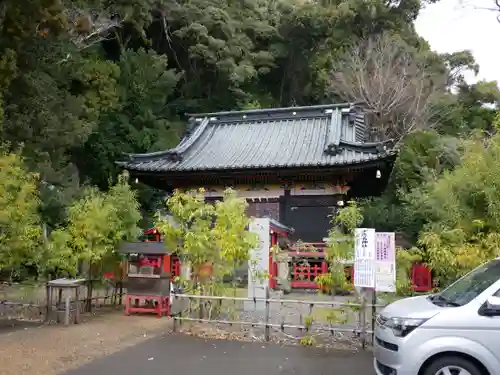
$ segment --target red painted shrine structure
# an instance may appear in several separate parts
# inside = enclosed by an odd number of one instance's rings
[[[205,201],[212,202],[222,199],[224,188],[231,187],[237,191],[240,197],[247,199],[249,215],[255,217],[268,217],[293,230],[285,233],[291,242],[300,240],[307,243],[323,243],[331,226],[331,215],[348,200],[380,195],[386,187],[397,153],[390,141],[373,141],[369,139],[369,117],[356,105],[344,103],[327,105],[194,114],[190,115],[186,133],[176,147],[164,151],[141,154],[129,154],[128,159],[116,163],[122,168],[129,171],[131,177],[143,183],[170,193],[175,189],[205,188]],[[324,262],[315,261],[309,270],[297,263],[292,279],[295,285],[312,285],[313,276],[325,270]],[[322,246],[317,246],[319,254]]]
[[[123,244],[119,251],[126,256],[127,273],[126,278],[127,294],[125,298],[125,310],[126,316],[136,312],[145,313],[156,313],[159,318],[170,314],[170,297],[171,283],[173,276],[173,261],[176,257],[168,252],[162,242],[130,242]]]
[[[270,227],[269,231],[270,239],[271,249],[279,245],[281,238],[286,239],[293,233],[293,229],[287,227],[276,221],[277,220],[270,219]],[[278,266],[278,262],[273,255],[273,251],[270,251],[269,256],[269,268],[270,272],[269,283],[269,287],[276,290],[277,286]]]
[[[149,228],[143,231],[144,242],[162,242],[162,237],[159,231],[154,227],[153,228]],[[171,266],[171,270],[172,280],[181,275],[181,262],[179,258],[176,254],[172,254],[170,258]]]

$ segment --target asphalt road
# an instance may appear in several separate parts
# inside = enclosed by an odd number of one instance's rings
[[[165,335],[95,361],[78,369],[66,373],[65,375],[136,375],[159,374],[192,375],[196,374],[209,375],[312,375],[356,374],[361,375],[373,375],[371,352],[329,351],[315,348],[282,346],[274,344],[269,344],[214,340],[206,340],[189,336],[179,335]]]

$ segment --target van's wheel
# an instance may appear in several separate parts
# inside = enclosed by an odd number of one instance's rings
[[[487,375],[483,374],[476,364],[465,358],[457,356],[446,356],[435,359],[424,371],[422,375]]]

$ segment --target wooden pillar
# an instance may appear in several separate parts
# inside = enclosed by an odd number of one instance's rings
[[[326,259],[325,261],[324,259],[321,266],[321,270],[322,274],[324,274],[328,273],[328,267]]]
[[[62,309],[62,288],[61,289],[59,286],[58,291],[57,310],[57,315],[56,319],[57,323],[60,323],[60,312]]]
[[[269,276],[270,274],[269,281],[269,288],[272,290],[276,288],[276,278],[277,276],[274,271],[274,262],[273,253],[271,250],[269,253]],[[277,237],[278,237],[277,233],[273,232],[271,232],[271,248],[272,248],[277,245]]]
[[[69,293],[68,293],[65,298],[65,306],[64,312],[65,314],[64,323],[67,327],[69,325],[70,315],[70,297]]]
[[[75,324],[78,324],[80,321],[80,286],[77,286],[75,289]]]
[[[168,254],[169,255],[164,255],[162,256],[163,270],[164,273],[169,273],[172,277],[172,255]]]
[[[284,191],[284,195],[279,198],[279,220],[282,224],[287,225],[288,225],[287,220],[287,201],[291,194],[289,189],[285,189]]]
[[[50,322],[50,318],[52,310],[52,288],[49,283],[50,283],[50,277],[49,279],[46,286],[46,304],[47,302],[46,311],[46,315],[45,320],[46,322]]]

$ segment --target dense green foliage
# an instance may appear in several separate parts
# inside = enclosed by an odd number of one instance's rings
[[[60,271],[64,271],[71,274],[77,270],[79,261],[86,261],[92,264],[98,263],[114,252],[123,240],[134,240],[139,236],[140,232],[137,226],[140,219],[139,207],[134,193],[130,188],[126,180],[126,176],[120,175],[116,185],[112,186],[106,194],[93,187],[86,189],[81,198],[73,202],[68,211],[68,222],[66,226],[53,231],[50,236],[47,249],[47,258],[43,264],[49,268],[56,268]]]
[[[420,214],[428,219],[419,235],[418,243],[425,250],[424,256],[441,280],[445,283],[489,259],[500,256],[500,227],[499,186],[497,169],[500,162],[500,136],[496,134],[491,137],[476,136],[464,142],[464,150],[461,156],[461,163],[451,171],[445,171],[442,175],[430,178],[417,189],[406,195],[404,203],[410,207],[419,207]]]
[[[5,269],[13,270],[18,269],[27,262],[31,265],[39,259],[37,250],[41,244],[42,233],[38,213],[39,198],[37,190],[37,176],[32,173],[26,173],[20,156],[16,153],[0,155],[0,270]]]
[[[42,241],[50,241],[44,248],[61,255],[65,265],[49,263],[45,265],[74,269],[68,246],[81,258],[90,260],[107,252],[117,238],[127,237],[137,217],[119,214],[124,227],[116,226],[104,238],[94,238],[93,228],[109,218],[120,205],[105,194],[110,185],[124,186],[114,162],[125,152],[155,151],[175,145],[184,130],[185,113],[271,106],[310,105],[346,100],[359,102],[372,116],[371,138],[394,138],[402,149],[385,196],[361,204],[365,224],[379,229],[404,231],[414,241],[437,220],[443,220],[453,230],[459,221],[441,218],[417,205],[439,186],[469,155],[462,140],[474,135],[485,138],[496,131],[493,122],[500,99],[497,83],[481,82],[469,86],[462,77],[465,70],[477,72],[478,67],[469,51],[438,55],[416,34],[413,23],[425,1],[341,0],[313,1],[289,0],[126,0],[5,0],[0,3],[0,142],[3,146],[2,163],[9,163],[8,182],[2,178],[6,195],[0,197],[0,253],[15,252],[16,256],[0,259],[0,265],[13,266],[30,258],[46,257],[46,252],[36,252]],[[143,212],[153,212],[161,195],[143,186],[135,186]],[[494,225],[478,213],[474,213],[485,226]],[[22,203],[16,213],[9,207]],[[92,226],[85,225],[93,214]]]
[[[322,288],[333,292],[337,289],[349,290],[354,287],[352,283],[347,281],[345,269],[345,261],[354,259],[355,255],[355,230],[360,227],[363,221],[363,208],[358,205],[355,201],[349,201],[346,206],[339,210],[338,214],[332,220],[333,228],[329,231],[326,252],[326,258],[329,263],[329,272],[319,276],[315,279],[322,287]],[[412,265],[416,262],[422,262],[422,252],[418,249],[405,250],[397,249],[396,256],[396,293],[399,295],[407,295],[413,292],[410,278]]]
[[[116,184],[111,186],[107,192],[102,192],[94,187],[88,187],[68,206],[65,222],[49,233],[48,226],[42,221],[40,192],[44,183],[37,174],[28,171],[22,157],[17,153],[2,153],[0,155],[0,274],[11,280],[50,275],[75,275],[83,262],[92,265],[97,265],[112,258],[122,241],[136,239],[140,232],[137,225],[141,217],[135,192],[129,187],[127,175],[120,175]],[[48,189],[57,192],[58,188],[52,185]]]
[[[167,218],[159,218],[157,224],[158,229],[164,235],[166,246],[181,256],[185,264],[189,264],[192,270],[192,277],[183,280],[190,291],[197,291],[207,295],[216,295],[221,292],[223,278],[234,276],[235,271],[251,261],[250,251],[257,246],[257,239],[255,234],[247,230],[250,221],[245,212],[247,205],[246,199],[236,197],[236,192],[230,189],[225,191],[223,200],[213,205],[205,201],[203,190],[187,192],[175,191],[166,204],[171,215]]]

